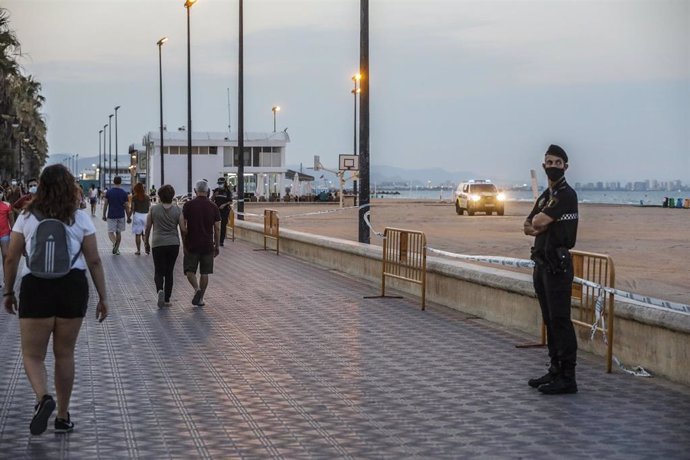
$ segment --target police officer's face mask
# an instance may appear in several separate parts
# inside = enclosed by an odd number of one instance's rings
[[[556,167],[545,167],[544,169],[547,176],[549,180],[553,182],[557,181],[563,177],[565,172],[566,171],[562,168]]]

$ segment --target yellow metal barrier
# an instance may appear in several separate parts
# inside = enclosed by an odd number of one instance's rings
[[[263,236],[264,246],[264,250],[267,250],[267,239],[274,239],[276,242],[276,253],[279,254],[279,246],[280,242],[279,229],[279,218],[277,210],[264,209],[264,229]]]
[[[235,240],[235,214],[234,212],[230,212],[228,220],[227,229],[231,229],[231,236],[233,243]]]
[[[606,287],[615,288],[615,272],[613,262],[610,256],[606,255],[574,250],[571,251],[575,277],[590,281]],[[588,328],[596,321],[595,305],[600,290],[574,282],[571,296],[580,303],[580,310],[577,318],[573,318],[572,322],[576,325]],[[602,334],[606,334],[607,342],[607,372],[611,373],[612,365],[612,352],[614,333],[614,294],[604,292],[604,306],[602,314],[606,322],[606,328],[599,328]]]
[[[386,277],[403,280],[421,285],[422,310],[425,310],[426,278],[426,238],[423,232],[391,228],[385,228],[384,235],[382,265],[382,273],[381,296],[385,296]]]

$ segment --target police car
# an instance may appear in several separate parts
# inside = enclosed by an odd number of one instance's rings
[[[494,212],[500,216],[504,215],[504,207],[505,195],[499,192],[495,185],[488,180],[469,180],[471,181],[460,183],[454,193],[456,212],[459,215],[463,215],[465,211],[471,216],[476,212],[483,212],[490,216]]]

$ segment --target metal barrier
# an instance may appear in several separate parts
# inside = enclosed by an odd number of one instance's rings
[[[598,289],[578,283],[573,283],[572,298],[580,302],[580,310],[577,318],[573,318],[572,322],[576,325],[591,329],[593,324],[597,321],[596,303],[599,296],[603,296],[603,308],[601,312],[604,321],[598,329],[606,335],[607,353],[607,372],[610,373],[612,368],[612,352],[614,332],[614,297],[612,293],[602,292]],[[605,287],[615,288],[615,273],[613,261],[610,256],[606,255],[575,250],[571,250],[574,272],[574,276],[581,279],[591,281]]]
[[[277,210],[265,209],[264,212],[264,229],[263,236],[264,246],[264,250],[267,250],[267,239],[274,239],[276,242],[276,253],[279,254],[280,237],[279,234],[279,218]]]
[[[227,226],[227,229],[231,229],[231,236],[233,243],[235,240],[235,214],[232,210],[229,215]]]
[[[425,310],[426,278],[426,238],[423,232],[392,228],[385,228],[384,234],[382,264],[382,270],[381,297],[385,297],[386,277],[398,279],[421,285],[421,294],[422,310]]]

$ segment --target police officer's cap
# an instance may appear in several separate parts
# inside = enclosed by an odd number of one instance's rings
[[[563,148],[557,145],[553,144],[551,144],[548,148],[545,154],[545,155],[549,155],[558,157],[562,159],[565,163],[568,163],[568,158],[567,154]]]
[[[218,177],[217,184],[220,185],[224,185],[226,183],[226,179],[224,177],[220,177],[219,179]]]

